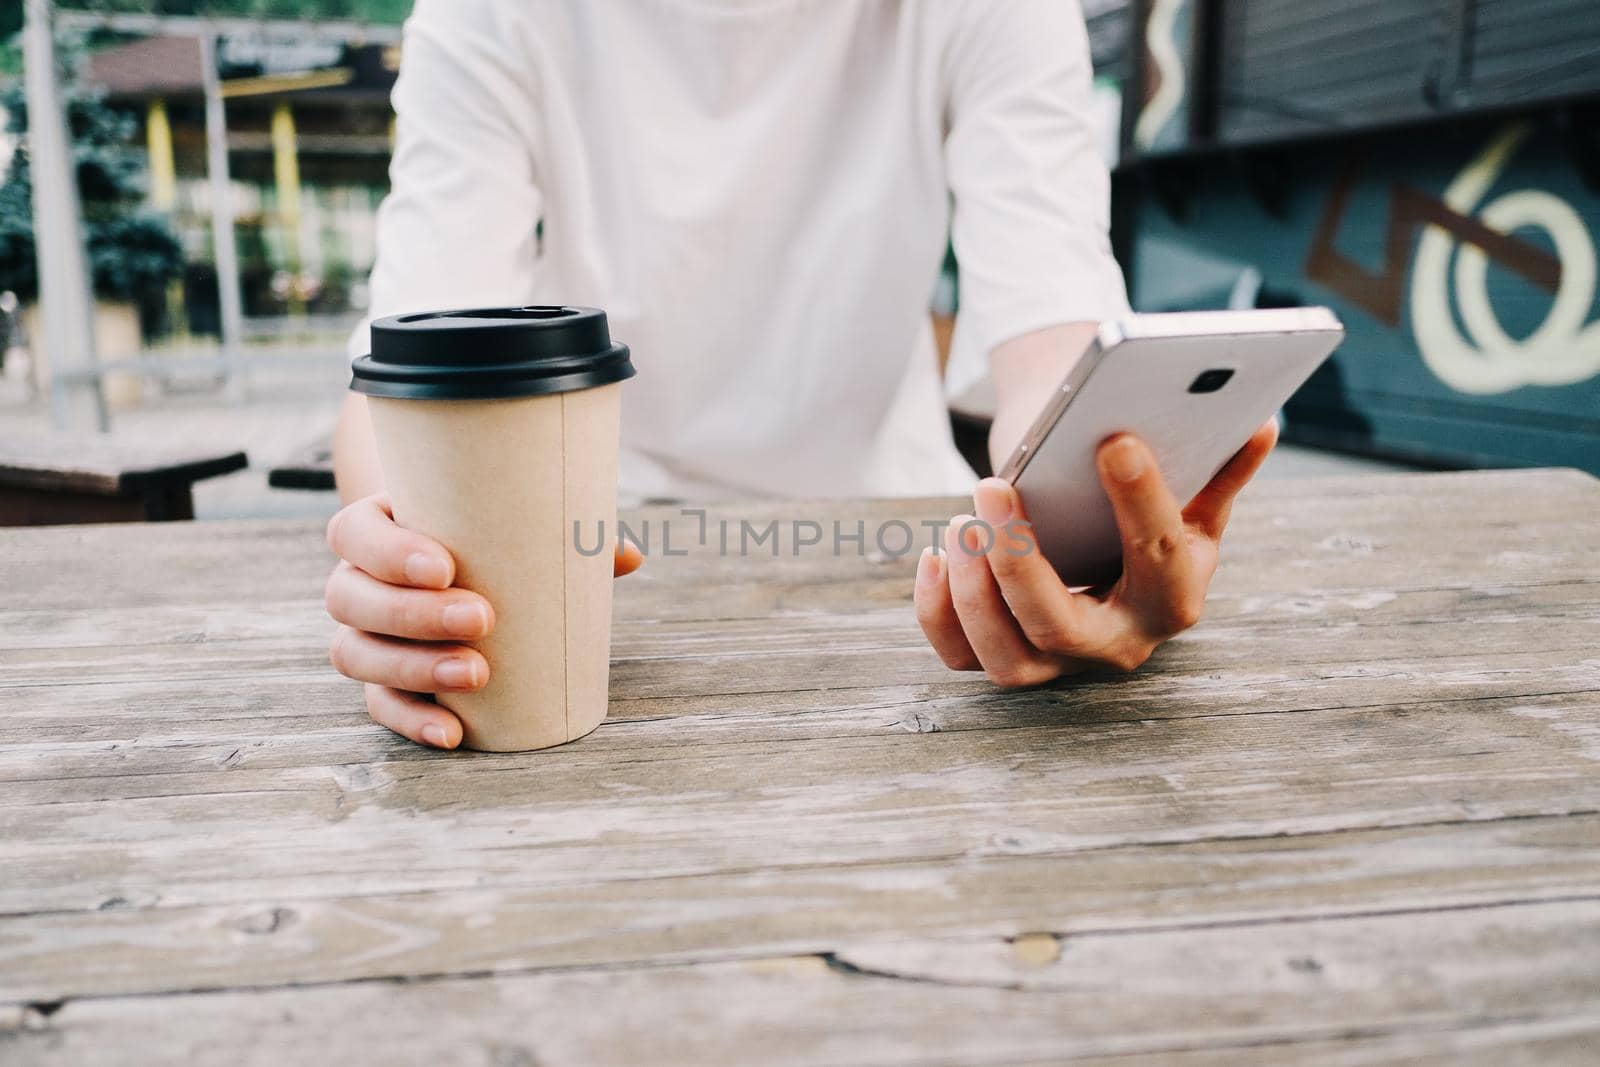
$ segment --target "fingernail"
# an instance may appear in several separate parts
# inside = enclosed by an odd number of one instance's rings
[[[486,611],[480,604],[466,603],[458,603],[446,607],[442,614],[442,621],[446,630],[453,634],[464,637],[473,637],[483,635],[488,630],[488,620]]]
[[[449,567],[444,560],[431,553],[418,552],[409,556],[405,563],[405,573],[408,581],[417,586],[433,588],[445,587],[449,580]]]
[[[478,672],[476,662],[465,658],[446,659],[435,666],[434,679],[442,686],[453,689],[466,689],[475,688],[478,683]]]
[[[1013,510],[1014,492],[1009,484],[997,478],[988,478],[979,482],[974,491],[974,499],[978,516],[991,525],[996,527],[1004,525],[1011,518]]]
[[[958,566],[966,561],[966,555],[960,543],[959,527],[963,520],[961,516],[952,519],[950,525],[945,529],[944,540],[944,551],[950,566]]]
[[[940,566],[939,557],[932,546],[923,549],[918,564],[916,581],[920,585],[930,585],[937,581]]]
[[[430,723],[422,728],[421,734],[425,742],[436,747],[443,748],[449,748],[447,733],[441,725],[434,723]]]
[[[1103,463],[1106,470],[1117,481],[1130,482],[1140,477],[1146,469],[1145,450],[1139,442],[1130,437],[1121,437],[1103,450]]]
[[[950,566],[963,566],[984,555],[987,549],[986,541],[993,533],[986,531],[984,522],[972,516],[963,515],[952,518],[947,537],[947,553]]]

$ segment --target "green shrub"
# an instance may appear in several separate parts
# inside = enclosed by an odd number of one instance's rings
[[[164,218],[143,208],[146,176],[143,151],[131,143],[138,127],[131,117],[108,106],[100,96],[69,82],[65,86],[73,159],[82,206],[86,246],[95,291],[101,297],[118,300],[137,300],[160,292],[184,270],[182,247]],[[26,301],[36,297],[38,284],[32,213],[32,175],[25,137],[13,156],[0,191],[0,290],[11,289]],[[24,134],[28,124],[23,88],[15,83],[0,95],[10,133]]]

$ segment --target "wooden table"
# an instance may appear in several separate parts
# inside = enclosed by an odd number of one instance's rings
[[[395,739],[366,721],[356,687],[327,668],[320,590],[329,563],[318,525],[269,522],[6,531],[0,548],[0,1062],[20,1063],[955,1064],[1378,1061],[1594,1063],[1600,1040],[1600,484],[1560,470],[1261,483],[1241,505],[1206,620],[1139,671],[1010,694],[944,670],[922,643],[908,607],[913,559],[830,554],[722,560],[713,548],[651,563],[620,585],[611,720],[590,738],[556,751],[521,755],[437,754]],[[726,508],[710,517],[864,519],[945,517],[954,501]]]
[[[193,520],[193,483],[247,467],[245,452],[226,448],[163,445],[99,435],[12,434],[0,435],[0,527],[84,523]]]

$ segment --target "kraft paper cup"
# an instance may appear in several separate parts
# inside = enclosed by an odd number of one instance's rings
[[[536,307],[431,313],[378,320],[373,327],[373,353],[355,361],[352,388],[367,395],[378,452],[397,522],[444,544],[457,560],[457,585],[483,594],[495,608],[494,632],[474,644],[492,670],[489,684],[475,693],[440,693],[436,699],[463,721],[465,746],[490,752],[550,748],[589,734],[607,712],[621,381],[634,374],[627,348],[610,340],[604,313],[591,308]]]

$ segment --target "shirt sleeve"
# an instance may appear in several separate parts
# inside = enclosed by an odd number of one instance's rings
[[[401,69],[391,97],[396,119],[395,148],[390,168],[391,189],[376,217],[376,263],[371,275],[368,315],[350,338],[349,353],[353,358],[369,351],[371,321],[387,315],[452,307],[515,305],[531,302],[542,200],[534,165],[538,115],[527,55],[517,56],[514,37],[488,0],[419,0],[404,27]]]
[[[993,0],[980,4],[959,4],[945,61],[947,93],[945,165],[953,201],[952,236],[960,277],[960,306],[946,377],[946,395],[957,398],[988,376],[988,355],[1002,342],[1037,329],[1077,321],[1100,321],[1127,313],[1125,282],[1111,251],[1109,236],[1109,181],[1092,104],[1092,67],[1085,24],[1078,0]]]

